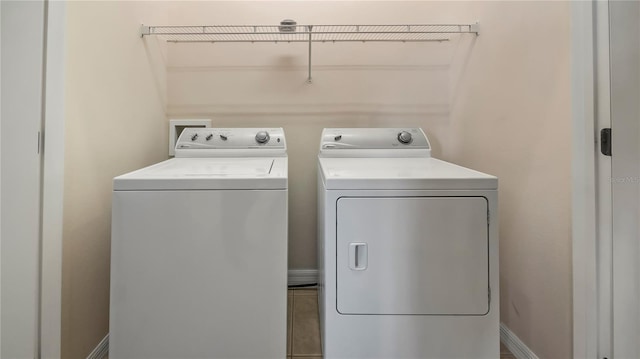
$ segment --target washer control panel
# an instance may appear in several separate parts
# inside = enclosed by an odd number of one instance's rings
[[[407,149],[430,149],[430,145],[426,136],[421,128],[326,128],[323,132],[320,147],[320,151],[331,150],[357,150],[378,149],[382,150]]]
[[[188,151],[192,153],[201,150],[209,150],[208,152],[219,150],[259,150],[279,150],[286,151],[286,144],[283,128],[186,128],[179,137],[175,147],[176,151]]]

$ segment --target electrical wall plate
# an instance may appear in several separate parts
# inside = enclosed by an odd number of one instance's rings
[[[212,122],[211,119],[170,119],[169,124],[169,157],[175,156],[175,147],[177,140],[182,132],[186,128],[198,127],[202,128],[211,127]]]

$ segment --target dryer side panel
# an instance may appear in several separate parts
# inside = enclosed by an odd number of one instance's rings
[[[337,237],[336,241],[337,309],[340,314],[413,315],[486,315],[489,310],[489,244],[487,210],[487,200],[483,197],[343,197],[337,200]]]

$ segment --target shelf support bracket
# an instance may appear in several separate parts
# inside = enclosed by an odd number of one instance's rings
[[[140,28],[140,36],[141,38],[145,36],[146,35],[150,35],[150,26],[146,26],[142,24]]]
[[[311,84],[312,82],[311,72],[312,58],[312,30],[313,26],[309,24],[308,29],[308,33],[309,31],[308,38],[308,74],[307,83]]]
[[[479,23],[477,20],[476,22],[470,25],[469,28],[470,32],[475,33],[476,36],[479,36]]]

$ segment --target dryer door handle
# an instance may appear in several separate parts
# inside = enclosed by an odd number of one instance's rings
[[[368,265],[368,247],[366,243],[359,242],[357,243],[351,242],[353,243],[349,243],[349,268],[352,270],[366,270]]]

